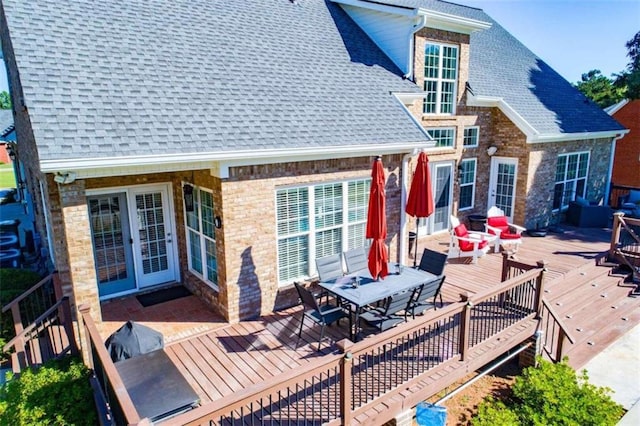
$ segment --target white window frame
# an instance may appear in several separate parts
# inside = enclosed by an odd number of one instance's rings
[[[212,223],[213,229],[213,237],[204,234],[202,209],[201,192],[210,193],[213,199],[213,191],[207,188],[189,184],[183,182],[183,188],[185,184],[193,186],[193,197],[194,211],[197,215],[199,229],[197,230],[189,226],[188,221],[188,215],[193,212],[187,212],[184,203],[183,204],[185,235],[188,269],[191,273],[199,278],[214,290],[219,291],[218,282],[217,242],[215,238],[215,223]],[[190,231],[199,236],[200,259],[202,268],[202,272],[197,271],[192,264],[192,254],[191,239]],[[207,262],[207,252],[206,250],[207,242],[213,242],[216,252],[216,259],[215,278],[209,277],[209,272]],[[210,207],[215,210],[215,203]],[[215,222],[215,214],[213,218]]]
[[[463,147],[466,148],[473,148],[478,147],[479,143],[479,130],[480,130],[479,126],[465,126],[464,128],[463,139]],[[467,144],[467,141],[471,139],[472,138],[476,139],[471,144]],[[475,131],[475,135],[471,136],[467,133],[473,130]]]
[[[476,180],[477,178],[477,158],[468,158],[460,161],[459,180],[459,197],[458,201],[459,205],[459,211],[463,211],[473,209],[475,205]],[[468,187],[471,186],[471,205],[464,207],[462,207],[461,203],[462,187]],[[462,182],[463,164],[473,163],[473,174],[470,182]]]
[[[368,206],[369,190],[372,178],[357,178],[341,181],[335,181],[277,188],[275,192],[276,220],[276,246],[277,258],[276,262],[278,283],[280,287],[288,285],[297,280],[306,279],[317,275],[315,262],[317,247],[316,238],[319,232],[334,229],[340,229],[340,248],[339,253],[358,246],[363,246],[367,244],[364,238]],[[284,191],[297,190],[306,189],[307,215],[306,219],[307,229],[301,230],[284,235],[280,235],[278,229],[278,195]],[[342,219],[340,224],[333,225],[322,228],[317,228],[316,196],[315,192],[316,188],[337,184],[342,185]],[[299,276],[291,276],[281,279],[280,254],[280,241],[307,236],[307,273]],[[350,183],[363,183],[365,187],[364,196],[364,206],[349,208],[349,187]],[[355,226],[361,226],[362,234],[360,245],[353,246],[358,243],[350,231]],[[327,252],[322,255],[329,255]],[[350,221],[350,217],[355,218]]]
[[[428,133],[436,142],[436,148],[455,148],[456,142],[456,127],[431,127],[426,129]],[[451,138],[450,136],[451,144],[449,145],[440,145],[441,140],[445,140],[442,137],[431,134],[435,131],[442,132],[447,131],[451,131]],[[445,139],[449,141],[449,138]]]
[[[459,46],[450,44],[427,42],[425,45],[423,71],[424,80],[423,85],[423,90],[427,93],[427,83],[432,82],[436,83],[435,100],[435,111],[426,111],[427,107],[427,99],[423,104],[423,115],[456,115],[457,93],[458,79],[459,75],[460,51]],[[438,59],[438,66],[437,77],[427,77],[427,50],[430,46],[438,46],[439,50]],[[445,48],[455,49],[455,75],[453,79],[443,77],[444,53]],[[452,84],[452,89],[451,112],[442,112],[443,108],[443,85],[448,83]]]
[[[554,194],[553,201],[554,205],[553,211],[564,210],[568,208],[569,202],[574,200],[579,196],[585,198],[588,186],[589,169],[590,163],[590,151],[579,151],[577,152],[558,154],[554,180]],[[564,178],[560,180],[557,179],[557,168],[561,158],[564,157],[567,159],[565,163]],[[555,206],[555,187],[559,184],[563,184],[563,189],[559,208]],[[571,157],[577,157],[577,161],[575,164],[575,177],[568,179],[570,160]],[[584,175],[580,175],[580,159],[586,156],[586,166],[584,169]],[[577,193],[577,185],[578,181],[584,179],[585,182],[581,193]]]

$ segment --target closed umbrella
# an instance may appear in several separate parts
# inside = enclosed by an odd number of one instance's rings
[[[388,255],[385,240],[387,236],[387,229],[385,205],[385,178],[382,164],[381,157],[377,157],[373,164],[372,173],[372,181],[370,191],[366,231],[366,238],[372,239],[372,244],[370,248],[368,259],[368,264],[369,270],[373,279],[383,278],[388,275]]]
[[[419,155],[417,165],[414,174],[405,210],[407,214],[417,218],[425,218],[430,216],[434,211],[434,203],[429,170],[427,153],[421,152]],[[416,219],[416,236],[415,247],[414,266],[416,266],[418,249],[417,248],[418,222]]]

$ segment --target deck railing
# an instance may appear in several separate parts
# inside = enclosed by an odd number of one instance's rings
[[[12,367],[16,373],[28,365],[36,365],[58,355],[50,351],[49,345],[55,345],[55,351],[61,350],[62,337],[55,337],[56,333],[55,328],[66,329],[71,323],[71,315],[66,312],[69,301],[61,302],[62,294],[58,274],[54,272],[41,280],[2,308],[2,314],[11,313],[11,321],[13,322],[14,336],[4,347],[4,351],[13,351],[12,358]],[[73,334],[65,337],[64,340],[72,340]],[[45,331],[52,333],[49,337]],[[38,343],[38,338],[44,339]],[[49,327],[48,331],[42,328]]]
[[[616,185],[612,184],[611,187],[609,197],[609,205],[615,208],[620,208],[621,206],[620,202],[623,197],[629,194],[631,190],[640,190],[640,188],[624,185]]]
[[[84,328],[84,334],[89,355],[89,359],[84,361],[93,372],[95,380],[98,384],[96,391],[101,393],[95,397],[97,401],[105,401],[109,409],[109,415],[113,424],[144,425],[151,424],[147,419],[141,419],[133,403],[115,366],[108,353],[97,328],[89,312],[90,308],[86,305],[79,306],[81,323]]]
[[[569,329],[564,323],[553,307],[544,299],[542,293],[538,293],[536,303],[540,321],[539,330],[542,331],[542,349],[549,360],[556,362],[560,362],[565,351],[567,342],[573,344],[576,339],[570,334]],[[505,253],[503,259],[502,275],[503,279],[511,278],[522,274],[534,268],[534,266],[523,263],[511,258]],[[544,270],[545,266],[545,262],[538,262],[536,266]]]
[[[614,260],[625,265],[630,268],[634,283],[640,283],[640,219],[625,217],[624,213],[616,212],[613,216],[613,226],[609,252],[609,259]]]
[[[79,354],[74,332],[69,299],[65,296],[44,312],[3,347],[4,352],[11,352],[12,368],[14,373],[19,374],[23,368],[40,365],[51,359],[57,359],[69,354],[75,355]]]
[[[345,354],[324,356],[303,372],[294,371],[273,381],[248,388],[242,392],[207,403],[188,412],[163,422],[168,425],[235,424],[339,424],[350,425],[354,418],[372,409],[384,399],[385,404],[393,404],[394,398],[429,374],[446,367],[447,362],[465,362],[473,347],[489,340],[520,321],[540,315],[543,280],[543,268],[534,268],[508,280],[492,291],[472,296],[464,296],[461,301],[434,311],[360,342],[352,343],[347,340],[340,342]],[[411,396],[418,401],[429,396],[424,389],[425,395],[415,394]],[[399,412],[399,407],[392,407],[391,411]]]

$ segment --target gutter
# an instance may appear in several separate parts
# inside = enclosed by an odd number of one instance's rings
[[[609,161],[608,171],[607,176],[607,181],[605,186],[605,190],[604,199],[605,200],[604,205],[610,205],[609,199],[612,181],[612,175],[615,157],[616,145],[617,141],[624,137],[628,131],[627,132],[623,132],[614,137],[611,142],[611,153]]]
[[[415,48],[415,39],[414,35],[419,31],[425,27],[427,23],[427,15],[422,15],[418,17],[418,22],[414,24],[410,30],[408,35],[409,39],[409,55],[407,67],[407,73],[403,75],[403,78],[415,81],[414,70]]]
[[[319,146],[294,150],[281,148],[256,151],[241,150],[227,151],[222,152],[218,151],[199,153],[178,154],[170,155],[164,154],[118,157],[71,158],[40,161],[40,168],[43,173],[52,173],[73,170],[87,170],[105,168],[137,167],[173,164],[177,166],[176,170],[183,170],[183,165],[195,163],[228,162],[242,164],[259,164],[342,158],[362,156],[371,156],[373,151],[380,155],[387,154],[393,154],[410,151],[417,148],[434,146],[427,134],[422,141],[381,144],[352,145],[333,147]]]
[[[401,191],[400,220],[400,231],[399,244],[400,252],[398,261],[402,264],[407,257],[408,249],[408,244],[407,215],[404,209],[405,208],[408,195],[409,166],[408,165],[409,159],[419,153],[419,149],[415,149],[411,152],[403,156],[401,169],[402,177]]]

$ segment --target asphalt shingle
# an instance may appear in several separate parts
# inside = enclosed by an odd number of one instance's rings
[[[474,94],[501,98],[541,135],[554,135],[589,132],[617,131],[625,128],[605,113],[594,103],[590,101],[567,81],[489,16],[480,9],[437,0],[372,0],[375,2],[413,8],[421,8],[463,17],[493,24],[490,29],[472,33],[470,37],[470,49],[469,82]]]
[[[184,3],[173,0],[129,0],[125,2],[110,0],[45,0],[34,2],[3,0],[23,89],[41,160],[214,152],[288,148],[297,149],[314,146],[329,147],[391,143],[423,143],[428,139],[389,92],[414,92],[420,89],[402,77],[400,71],[336,4],[319,0],[299,0],[296,5],[288,0],[192,0]]]

